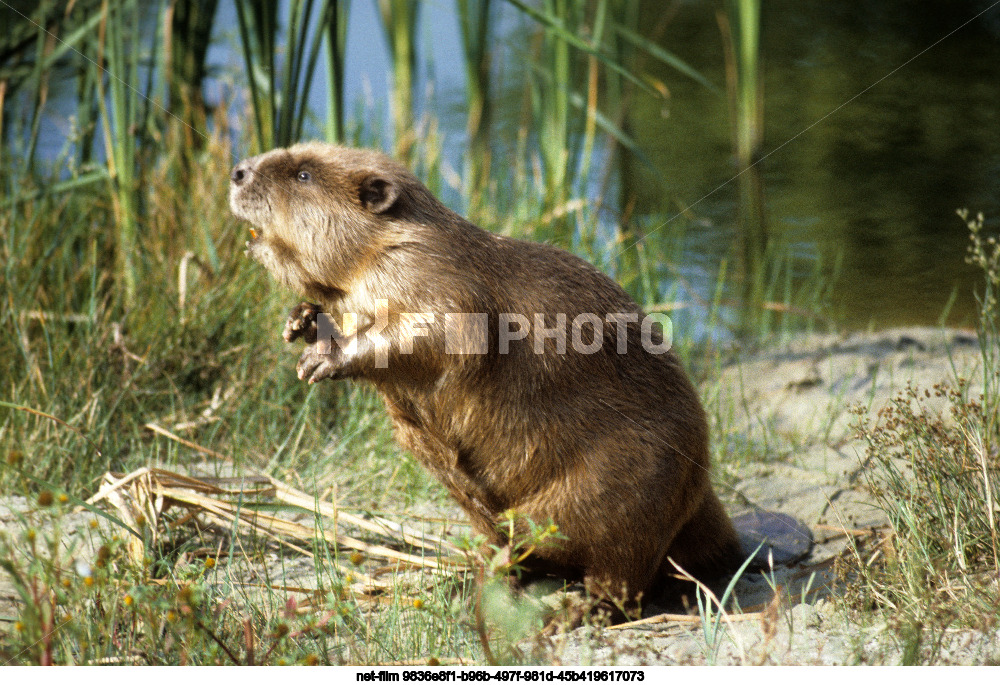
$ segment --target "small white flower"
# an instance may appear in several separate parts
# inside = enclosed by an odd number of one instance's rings
[[[91,565],[85,561],[78,558],[74,563],[75,570],[78,575],[84,578],[90,577],[94,574]]]

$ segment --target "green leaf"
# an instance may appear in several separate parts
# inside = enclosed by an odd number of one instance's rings
[[[622,25],[616,23],[613,28],[619,36],[650,55],[704,86],[714,93],[722,95],[722,90],[682,59],[653,42]]]

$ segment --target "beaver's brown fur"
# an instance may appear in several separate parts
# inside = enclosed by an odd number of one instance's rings
[[[654,354],[643,348],[639,323],[623,324],[626,353],[619,353],[618,324],[608,321],[608,314],[644,315],[636,303],[611,279],[586,262],[560,249],[489,234],[448,209],[404,167],[378,152],[308,142],[243,161],[232,171],[230,204],[234,213],[257,227],[247,249],[283,285],[320,304],[295,310],[285,334],[291,340],[311,327],[319,308],[343,326],[345,313],[357,314],[357,324],[340,333],[354,348],[333,347],[333,356],[323,356],[315,343],[308,346],[299,363],[299,376],[314,381],[327,377],[367,379],[379,390],[393,419],[399,441],[439,478],[469,515],[476,530],[498,546],[508,542],[496,523],[510,509],[543,525],[553,521],[566,539],[537,550],[532,558],[537,568],[571,579],[582,578],[590,592],[606,597],[654,595],[674,569],[668,557],[698,577],[714,577],[730,571],[741,555],[736,534],[710,483],[707,425],[699,399],[673,352]],[[522,315],[550,328],[589,312],[603,321],[603,345],[594,353],[558,348],[555,338],[512,340],[503,355],[498,340],[500,314]],[[446,313],[488,314],[486,354],[450,354],[445,350]],[[432,314],[407,355],[404,312]],[[379,318],[379,300],[388,303],[388,323],[380,338],[365,333]],[[589,326],[580,337],[584,344],[594,339]]]

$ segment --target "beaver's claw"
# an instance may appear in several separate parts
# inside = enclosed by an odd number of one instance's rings
[[[311,384],[327,378],[335,378],[341,368],[343,359],[336,349],[332,354],[326,354],[319,351],[319,345],[311,344],[305,348],[296,366],[297,377],[301,380],[306,380]]]
[[[286,321],[282,336],[286,342],[291,342],[301,337],[309,344],[315,343],[317,339],[317,318],[321,311],[320,306],[313,303],[303,302],[292,309]]]

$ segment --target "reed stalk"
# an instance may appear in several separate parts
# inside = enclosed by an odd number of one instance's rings
[[[257,152],[292,144],[303,137],[310,94],[315,83],[316,67],[323,52],[331,75],[327,88],[328,110],[325,132],[333,136],[342,133],[342,74],[344,33],[346,24],[346,5],[336,0],[306,0],[288,3],[283,39],[279,49],[280,25],[278,14],[279,4],[268,0],[236,0],[237,17],[254,123],[253,149]]]
[[[143,128],[139,68],[142,52],[139,48],[139,4],[133,0],[114,2],[106,0],[101,7],[102,17],[99,42],[99,65],[106,65],[107,77],[98,80],[98,100],[117,236],[116,254],[118,278],[123,286],[123,304],[129,308],[135,301],[138,276],[139,218],[137,151],[136,133]]]
[[[379,0],[378,4],[386,35],[393,75],[391,96],[394,137],[393,151],[400,159],[411,160],[414,148],[414,106],[413,102],[416,67],[416,30],[419,3],[409,0]]]
[[[480,192],[490,175],[492,155],[489,142],[492,120],[493,101],[489,84],[492,58],[490,48],[493,38],[491,34],[492,22],[491,0],[457,0],[457,5],[464,60],[466,99],[467,106],[466,131],[468,138],[468,152],[466,156],[463,193],[473,202],[480,197]]]
[[[327,114],[324,128],[326,139],[331,142],[343,142],[345,137],[344,68],[346,49],[346,42],[349,0],[329,0],[324,22],[326,33],[324,45],[326,58],[327,80]]]
[[[165,42],[168,52],[164,77],[169,90],[169,105],[172,116],[171,121],[182,124],[180,132],[184,150],[191,151],[202,149],[207,122],[202,90],[206,72],[206,59],[219,0],[172,0],[165,9],[164,23],[169,32]]]
[[[570,47],[566,41],[556,39],[556,33],[551,27],[545,30],[545,40],[539,53],[540,61],[551,76],[551,84],[537,81],[533,94],[534,106],[533,110],[538,126],[539,143],[538,147],[544,171],[544,197],[547,210],[552,211],[563,206],[569,198],[569,171],[571,152],[570,110],[569,95],[574,86]],[[548,0],[543,6],[548,13],[561,19],[564,27],[571,31],[580,26],[573,20],[580,18],[571,0]],[[556,235],[565,233],[567,227],[554,225]]]
[[[738,190],[741,228],[740,241],[740,269],[744,282],[744,311],[751,319],[761,313],[765,297],[768,241],[764,202],[763,175],[759,162],[763,140],[763,95],[760,74],[760,0],[727,0],[724,13],[718,14],[726,61],[727,91],[732,127],[733,144],[738,168]],[[751,320],[746,324],[750,329],[757,328]]]
[[[586,197],[599,207],[590,213],[592,220],[574,225],[563,222],[542,237],[568,241],[593,238],[599,212],[616,211],[625,218],[616,225],[615,257],[619,280],[637,285],[641,279],[637,239],[626,226],[633,207],[629,194],[629,175],[620,175],[618,204],[594,197],[596,176],[595,159],[601,159],[606,170],[602,186],[607,184],[609,161],[619,151],[619,172],[637,163],[655,169],[631,135],[627,110],[636,93],[655,98],[665,97],[666,87],[638,69],[640,55],[663,63],[710,88],[715,87],[695,69],[669,51],[640,34],[638,4],[624,0],[550,0],[537,6],[518,0],[507,0],[509,4],[544,29],[544,42],[536,51],[530,72],[532,76],[530,129],[537,132],[544,205],[549,213],[566,207],[571,196]]]
[[[261,152],[274,148],[276,139],[276,124],[275,61],[275,39],[277,28],[277,14],[278,4],[262,0],[236,0],[236,6],[241,48],[243,52],[254,130],[252,151]]]

